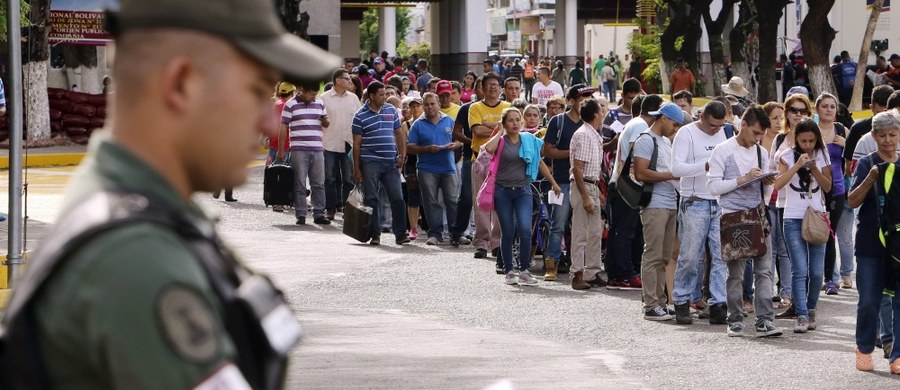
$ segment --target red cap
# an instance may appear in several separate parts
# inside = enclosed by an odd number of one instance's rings
[[[438,95],[445,94],[451,94],[452,92],[452,87],[450,82],[446,80],[440,80],[436,85],[436,92]]]

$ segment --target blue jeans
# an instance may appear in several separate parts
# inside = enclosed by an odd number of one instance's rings
[[[890,301],[891,298],[883,294],[884,288],[891,286],[886,286],[886,276],[883,259],[877,257],[857,256],[857,263],[856,282],[859,294],[859,299],[857,307],[856,336],[857,348],[863,353],[872,353],[875,347],[875,342],[881,325],[881,332],[882,342],[892,341],[892,334],[900,334],[900,321],[893,321],[893,326],[888,315],[892,314],[894,318],[900,318],[900,299],[893,299],[890,311],[885,310],[884,300]],[[890,360],[900,357],[900,348],[895,348],[890,356]]]
[[[270,163],[275,162],[275,160],[277,153],[277,149],[272,149],[270,148],[268,152],[268,162]],[[291,161],[291,154],[289,150],[286,150],[284,158],[284,162],[286,165],[290,165]]]
[[[784,238],[791,258],[792,270],[793,303],[798,316],[808,316],[808,311],[816,309],[821,286],[823,282],[825,249],[825,245],[813,245],[806,242],[802,237],[802,219],[784,219]]]
[[[773,261],[773,269],[777,270],[780,287],[780,296],[784,298],[790,298],[792,293],[792,283],[790,259],[785,243],[783,232],[783,222],[781,217],[783,214],[783,209],[777,209],[774,204],[770,204],[768,211],[772,228],[770,235],[773,253],[772,259]],[[776,272],[773,272],[773,283],[775,276]]]
[[[464,233],[468,228],[473,205],[472,188],[472,160],[464,158],[461,165],[460,178],[461,183],[458,200],[456,217],[455,222],[455,226],[451,224],[451,233],[455,231]]]
[[[880,308],[880,337],[882,344],[886,342],[893,342],[893,318],[895,317],[893,313],[892,304],[893,298],[887,295],[882,296]]]
[[[507,273],[513,270],[513,258],[512,251],[514,238],[518,233],[519,245],[519,260],[520,270],[525,271],[531,266],[530,250],[531,246],[531,221],[533,205],[533,196],[530,186],[518,187],[505,187],[497,184],[494,196],[495,210],[501,227],[501,251],[504,264],[504,268]]]
[[[606,94],[609,102],[615,102],[616,90],[616,80],[610,81],[604,81],[603,84],[604,93]]]
[[[678,218],[680,227],[678,231],[680,246],[674,278],[673,300],[675,304],[691,303],[698,284],[702,283],[703,276],[700,271],[706,258],[707,244],[712,259],[710,273],[710,304],[726,303],[726,282],[728,270],[721,257],[720,230],[720,222],[719,217],[721,210],[716,200],[701,200],[683,199],[681,205]]]
[[[843,212],[844,213],[837,225],[835,232],[838,238],[838,242],[841,260],[840,271],[840,276],[848,277],[852,274],[854,267],[854,246],[853,227],[855,219],[853,209],[849,208],[846,202],[844,203]]]
[[[381,162],[361,161],[362,179],[364,195],[364,204],[373,208],[370,230],[373,238],[380,237],[380,210],[378,197],[379,187],[383,188],[389,200],[392,217],[392,231],[397,239],[405,238],[406,228],[406,206],[403,200],[399,171],[393,163]]]
[[[424,206],[425,215],[429,225],[428,236],[443,240],[443,219],[446,212],[447,224],[451,230],[451,237],[455,239],[461,237],[461,232],[456,231],[456,222],[458,199],[458,178],[456,173],[437,174],[426,172],[419,168],[417,176]],[[442,195],[444,205],[440,204],[438,197],[439,191]]]
[[[345,203],[353,187],[352,174],[352,167],[350,159],[346,153],[326,151],[324,152],[325,164],[325,189],[326,209],[333,211]]]
[[[562,242],[563,234],[567,225],[572,212],[569,193],[570,187],[570,183],[559,183],[559,187],[562,189],[563,201],[562,205],[553,205],[551,212],[551,229],[547,246],[548,256],[558,263],[562,255]]]

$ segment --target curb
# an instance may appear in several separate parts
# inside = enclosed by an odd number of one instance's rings
[[[85,156],[85,153],[59,153],[55,154],[31,154],[27,156],[23,156],[23,166],[29,168],[35,168],[59,166],[67,166],[78,165]],[[0,169],[9,169],[10,157],[8,156],[0,156]]]
[[[8,287],[8,269],[6,264],[2,264],[7,260],[7,256],[7,254],[0,255],[0,310],[5,310],[8,302],[14,290]],[[30,252],[25,252],[22,258],[27,258]]]

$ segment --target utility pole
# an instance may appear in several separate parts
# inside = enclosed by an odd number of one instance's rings
[[[6,264],[8,268],[8,286],[13,288],[13,283],[18,279],[20,268],[23,263],[22,252],[23,211],[22,206],[22,168],[23,108],[21,39],[20,12],[20,0],[7,0],[7,41],[9,45],[7,92],[7,104],[10,117],[9,174],[8,249]]]

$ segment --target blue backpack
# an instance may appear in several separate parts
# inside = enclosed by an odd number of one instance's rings
[[[851,61],[845,61],[840,64],[841,80],[843,88],[851,88],[854,86],[855,78],[856,78],[857,64]]]

